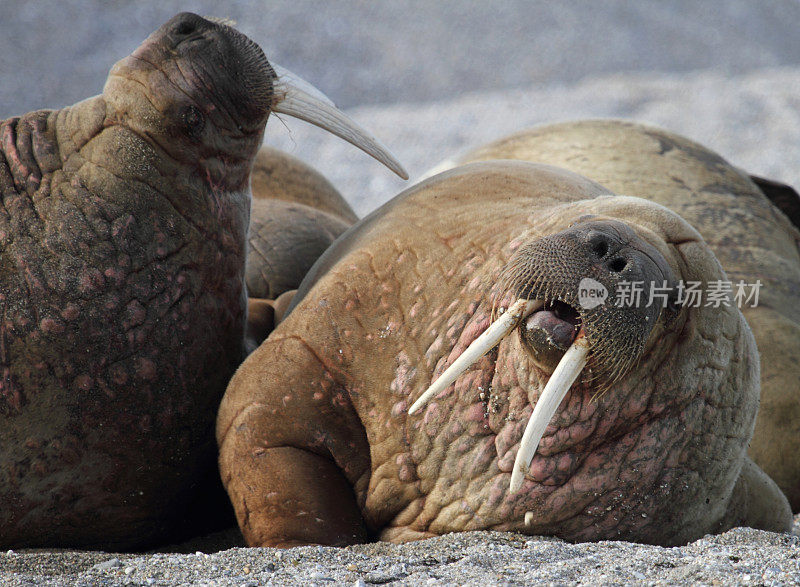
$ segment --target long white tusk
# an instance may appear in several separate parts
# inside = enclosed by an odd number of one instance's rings
[[[283,67],[271,63],[271,67],[277,76],[279,82],[286,84],[311,96],[333,108],[336,107],[333,101],[321,91],[310,83]]]
[[[466,369],[490,350],[503,338],[510,333],[520,320],[524,318],[543,305],[541,300],[527,300],[521,299],[514,304],[497,320],[478,337],[440,376],[414,403],[409,410],[409,415],[413,414],[426,404],[430,399],[453,383]]]
[[[405,170],[384,145],[335,107],[332,101],[306,81],[282,67],[273,65],[277,78],[273,83],[273,92],[274,96],[271,110],[276,113],[280,113],[295,117],[315,125],[351,143],[385,165],[403,179],[409,179]]]
[[[573,343],[564,355],[551,376],[534,408],[525,430],[518,450],[513,468],[509,489],[511,493],[517,492],[520,488],[543,434],[559,405],[587,362],[589,346],[585,336],[581,330]]]

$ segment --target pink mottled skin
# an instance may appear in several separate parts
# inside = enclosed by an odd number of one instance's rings
[[[456,531],[491,529],[555,535],[571,540],[621,539],[674,545],[741,523],[763,524],[750,515],[741,486],[752,465],[745,455],[757,408],[758,369],[752,336],[737,308],[687,308],[668,326],[657,323],[635,368],[603,393],[587,371],[573,386],[546,431],[520,493],[508,494],[510,472],[525,424],[548,377],[534,362],[517,330],[412,417],[406,408],[488,326],[500,272],[521,243],[563,230],[587,213],[624,221],[663,255],[678,279],[709,281],[725,276],[712,253],[688,224],[666,209],[636,198],[612,197],[600,185],[557,169],[513,161],[465,166],[409,189],[327,252],[334,259],[310,287],[297,293],[303,299],[271,336],[237,371],[223,399],[217,426],[221,472],[245,537],[250,545],[343,544],[374,538],[401,542]],[[287,502],[264,502],[263,495],[276,492]]]

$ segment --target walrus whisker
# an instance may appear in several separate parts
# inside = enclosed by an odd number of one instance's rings
[[[282,67],[271,64],[277,76],[273,83],[273,102],[270,109],[274,113],[280,113],[295,117],[317,126],[341,138],[357,147],[386,166],[403,179],[408,179],[408,173],[384,145],[335,107],[332,101],[306,81]]]
[[[426,404],[430,399],[453,383],[465,370],[495,346],[516,327],[520,321],[542,306],[543,302],[539,300],[531,300],[521,299],[516,302],[492,324],[477,338],[465,350],[414,403],[408,411],[409,415],[413,414]]]
[[[520,488],[544,432],[546,428],[567,392],[586,364],[588,358],[589,344],[582,329],[571,346],[566,352],[551,376],[534,408],[523,435],[514,463],[509,489],[511,493],[517,492]]]

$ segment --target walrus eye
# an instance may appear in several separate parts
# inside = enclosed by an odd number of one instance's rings
[[[188,133],[189,134],[194,137],[198,136],[203,130],[205,123],[205,118],[198,108],[194,106],[189,106],[183,110],[182,119]]]

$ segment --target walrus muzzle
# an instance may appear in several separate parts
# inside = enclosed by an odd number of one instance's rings
[[[260,133],[269,113],[284,114],[302,119],[344,139],[378,160],[404,179],[409,177],[403,167],[382,144],[343,113],[321,92],[295,74],[268,61],[259,45],[223,21],[205,19],[193,13],[182,13],[175,16],[153,33],[128,57],[117,63],[112,70],[109,82],[114,83],[114,77],[131,78],[146,87],[158,87],[158,92],[149,92],[150,98],[157,100],[181,92],[191,95],[191,88],[204,88],[210,103],[219,105],[215,111],[208,111],[198,104],[186,115],[170,117],[201,131],[203,118],[220,116],[229,120],[243,134]],[[240,154],[235,149],[225,154],[227,159],[237,158]]]
[[[510,293],[518,300],[464,352],[410,408],[409,414],[413,414],[432,397],[447,387],[467,368],[520,324],[520,335],[536,367],[552,374],[535,407],[520,444],[511,479],[510,492],[518,491],[546,427],[566,394],[585,366],[589,365],[586,381],[595,384],[599,394],[606,391],[635,365],[660,319],[670,323],[677,311],[675,301],[676,279],[662,254],[627,225],[615,220],[586,219],[561,232],[531,241],[518,249],[500,275],[498,300]]]

